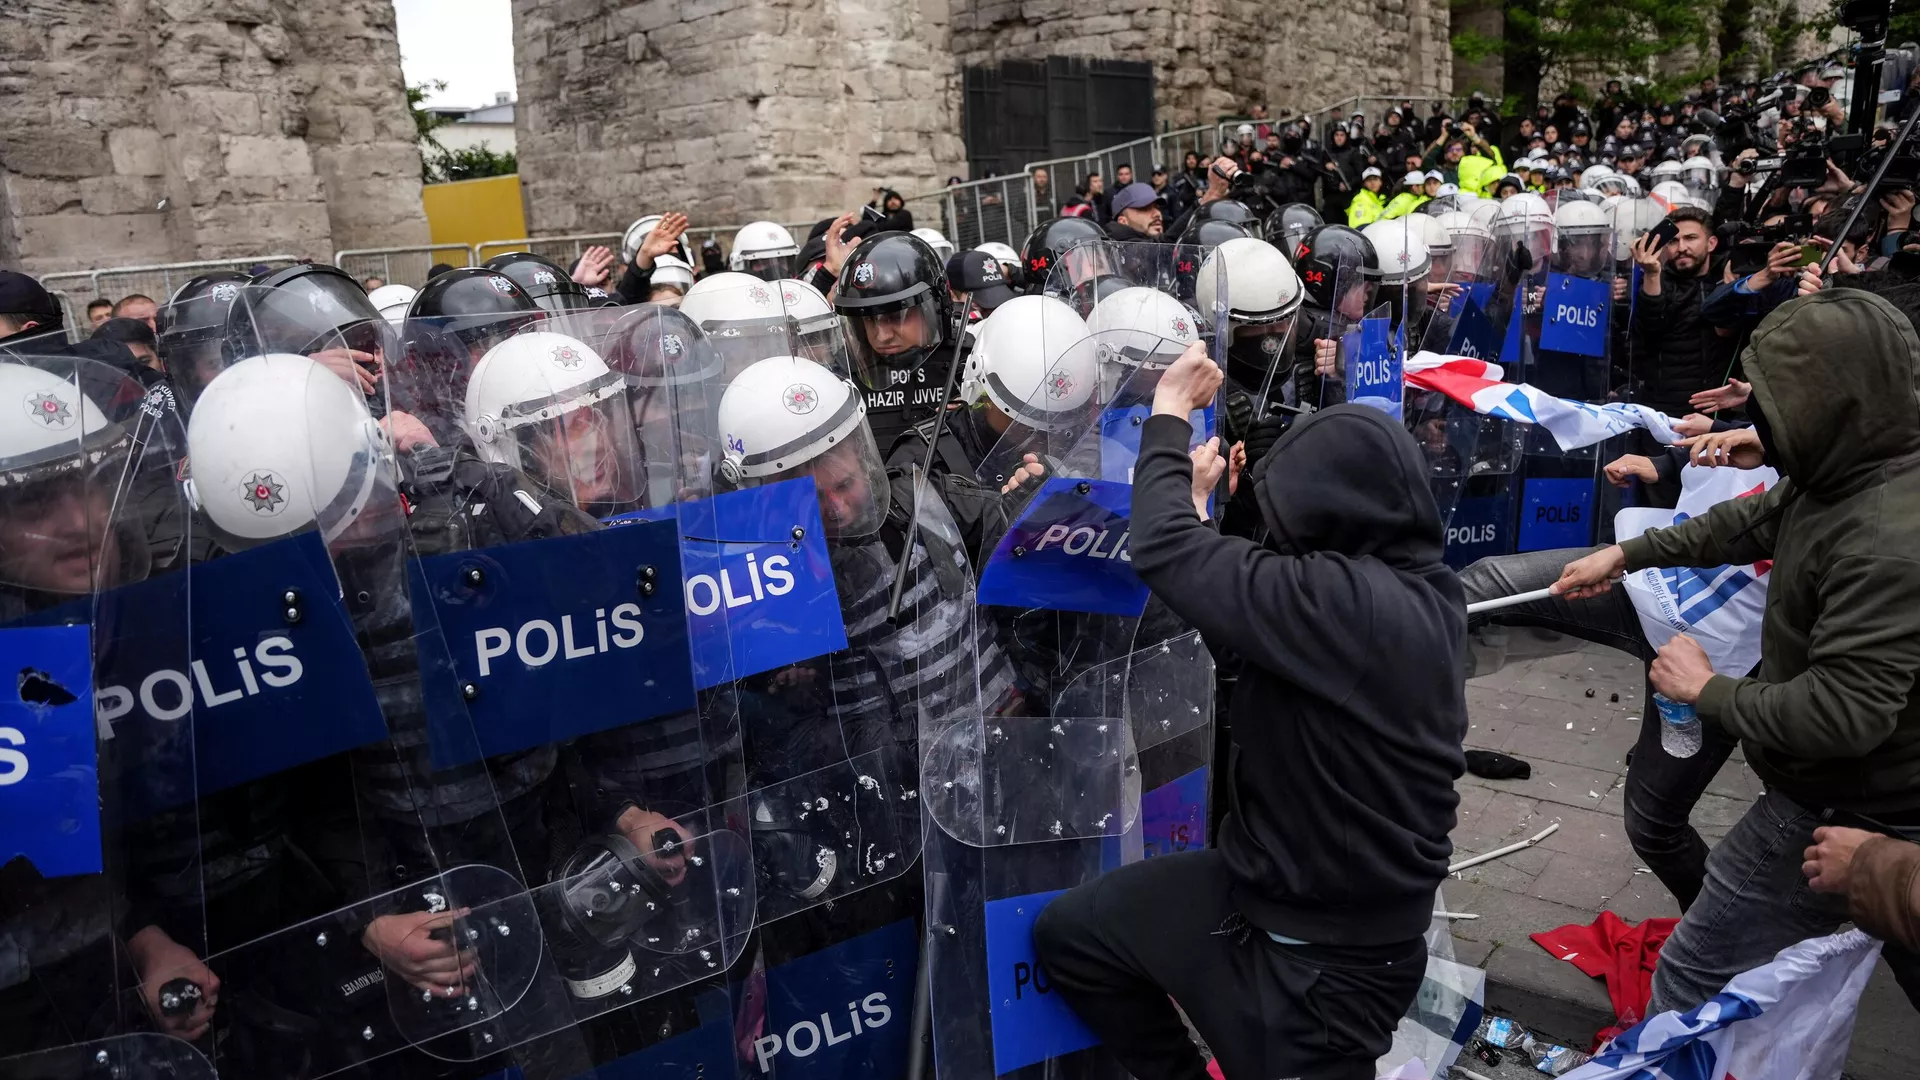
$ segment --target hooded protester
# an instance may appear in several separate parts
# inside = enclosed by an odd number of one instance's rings
[[[1270,532],[1266,543],[1216,534],[1202,517],[1225,462],[1208,444],[1189,456],[1189,409],[1210,402],[1222,376],[1199,344],[1168,369],[1143,428],[1133,491],[1132,562],[1153,593],[1212,642],[1230,642],[1246,663],[1232,702],[1232,764],[1223,780],[1229,807],[1217,849],[1164,855],[1120,868],[1053,900],[1035,924],[1035,947],[1052,983],[1126,1070],[1143,1080],[1200,1077],[1204,1066],[1180,1016],[1185,1012],[1228,1076],[1368,1076],[1421,985],[1434,892],[1446,875],[1466,730],[1464,601],[1460,584],[1442,560],[1444,530],[1417,445],[1396,420],[1366,406],[1336,405],[1297,422],[1242,479]],[[1379,657],[1422,657],[1389,680],[1375,677]],[[1304,822],[1340,822],[1335,831],[1301,827]]]
[[[1653,982],[1653,1011],[1684,1010],[1709,1000],[1733,975],[1764,963],[1790,943],[1832,933],[1849,917],[1845,897],[1815,893],[1799,871],[1817,826],[1840,825],[1920,839],[1920,701],[1911,694],[1920,665],[1920,566],[1912,557],[1909,529],[1920,514],[1920,340],[1909,317],[1879,295],[1836,288],[1786,303],[1762,320],[1742,358],[1753,389],[1748,405],[1765,457],[1784,477],[1764,493],[1718,503],[1706,514],[1601,550],[1567,565],[1554,590],[1573,599],[1602,592],[1623,573],[1644,568],[1739,565],[1772,559],[1758,674],[1747,679],[1715,674],[1698,642],[1682,634],[1660,649],[1649,676],[1656,692],[1695,707],[1703,723],[1737,737],[1766,791],[1708,856],[1705,887],[1662,950]],[[1920,958],[1891,944],[1883,954],[1912,1001],[1920,1002]]]

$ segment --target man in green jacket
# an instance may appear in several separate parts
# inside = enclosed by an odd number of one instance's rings
[[[1380,218],[1385,207],[1385,203],[1380,194],[1384,182],[1379,168],[1370,166],[1362,170],[1362,186],[1349,204],[1347,215],[1349,228],[1359,229]]]
[[[1425,192],[1426,174],[1418,171],[1409,171],[1403,179],[1403,191],[1397,194],[1387,205],[1381,218],[1390,220],[1399,218],[1411,213],[1429,200]]]
[[[1812,891],[1800,869],[1818,827],[1834,824],[1920,839],[1920,698],[1911,694],[1920,665],[1920,344],[1909,314],[1867,291],[1837,289],[1790,301],[1766,316],[1741,357],[1754,388],[1748,405],[1767,462],[1784,478],[1764,494],[1722,502],[1700,516],[1568,563],[1554,589],[1570,599],[1601,593],[1624,572],[1650,567],[1723,567],[1772,560],[1757,678],[1715,674],[1698,642],[1682,634],[1662,648],[1648,673],[1656,692],[1696,706],[1700,719],[1738,738],[1767,791],[1709,856],[1705,887],[1661,952],[1653,984],[1653,1011],[1686,1010],[1709,1000],[1733,975],[1766,962],[1788,944],[1833,932],[1849,917],[1845,897]],[[1920,957],[1890,944],[1884,954],[1910,998],[1920,1005]]]

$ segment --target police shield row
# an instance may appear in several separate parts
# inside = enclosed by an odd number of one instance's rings
[[[1192,339],[1226,292],[1158,252],[1146,282],[1098,313],[1039,295],[1006,314],[1000,347],[984,325],[944,433],[925,425],[947,395],[906,394],[893,468],[873,435],[899,386],[945,386],[963,323],[923,242],[894,233],[851,253],[833,306],[802,281],[710,274],[675,308],[598,302],[537,256],[437,276],[392,319],[331,267],[206,276],[184,287],[160,316],[165,379],[148,388],[50,342],[12,347],[0,365],[0,389],[16,398],[0,470],[8,644],[19,675],[6,720],[1,1075],[328,1075],[379,1061],[383,1074],[577,1073],[673,1032],[698,1030],[713,987],[735,987],[729,1021],[760,1061],[825,1052],[737,991],[743,973],[794,964],[919,915],[925,844],[929,923],[954,928],[932,961],[936,996],[970,995],[986,1023],[984,895],[1064,886],[1142,851],[1140,775],[1184,777],[1205,761],[1212,678],[1204,649],[1119,575],[1085,577],[1051,555],[1124,563],[1126,401]],[[981,608],[996,562],[1052,588]],[[843,1002],[832,1001],[827,1041],[844,1042]],[[897,984],[888,1009],[905,1017],[913,992]]]

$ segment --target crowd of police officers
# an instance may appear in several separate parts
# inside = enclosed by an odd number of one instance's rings
[[[1045,546],[1101,557],[1105,541],[1044,533],[1045,499],[1125,482],[1156,377],[1189,349],[1209,350],[1229,376],[1216,410],[1199,424],[1251,467],[1296,416],[1344,400],[1363,325],[1407,353],[1485,349],[1479,325],[1518,328],[1520,376],[1570,398],[1606,396],[1614,326],[1580,342],[1549,329],[1548,275],[1613,286],[1633,241],[1670,209],[1605,171],[1578,185],[1494,201],[1455,191],[1359,231],[1295,206],[1263,223],[1235,197],[1240,170],[1223,157],[1173,236],[1156,192],[1122,189],[1125,234],[1070,216],[1043,223],[1023,245],[957,253],[937,232],[887,232],[847,214],[803,242],[770,222],[741,230],[726,270],[699,275],[680,214],[636,221],[615,272],[519,252],[372,294],[336,267],[309,264],[196,277],[160,306],[154,369],[66,337],[58,306],[28,278],[8,274],[0,388],[0,583],[20,692],[0,722],[11,861],[0,870],[0,1076],[576,1075],[718,1025],[726,1067],[757,1075],[859,1050],[889,1022],[916,1062],[929,1039],[949,1074],[994,1073],[988,912],[994,900],[1069,886],[1139,853],[1140,789],[1215,761],[1212,696],[1233,689],[1232,657],[1214,657],[1157,601],[1120,601]],[[1444,512],[1473,487],[1504,491],[1538,443],[1459,407],[1412,393],[1405,408]],[[892,981],[809,1003],[797,1023],[772,989],[787,969],[905,921],[917,929]],[[1257,534],[1260,520],[1227,507],[1221,527]],[[1097,1074],[1097,1050],[1055,1054]],[[1712,199],[1712,172],[1675,198]]]

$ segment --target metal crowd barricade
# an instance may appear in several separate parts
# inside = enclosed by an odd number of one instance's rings
[[[435,244],[420,246],[344,250],[334,253],[334,264],[358,280],[376,277],[389,284],[402,284],[417,288],[425,284],[432,265],[443,263],[456,267],[475,265],[473,248],[463,244]]]
[[[473,246],[474,265],[483,265],[493,257],[511,252],[526,251],[541,255],[570,270],[587,248],[598,245],[610,248],[618,259],[623,236],[622,232],[523,238],[483,242]]]
[[[1195,153],[1205,162],[1218,154],[1217,124],[1206,124],[1161,133],[1156,139],[1156,155],[1159,162],[1165,164],[1171,175],[1175,175],[1183,168],[1185,155],[1189,152]]]
[[[915,217],[915,224],[937,228],[962,252],[987,242],[1002,242],[1018,250],[1038,221],[1031,175],[1023,172],[954,185],[903,200]]]
[[[255,256],[165,264],[97,269],[83,272],[93,295],[115,301],[140,293],[163,305],[178,288],[193,278],[213,270],[237,270],[251,273],[258,267],[274,268],[302,261],[300,256],[285,254]]]

